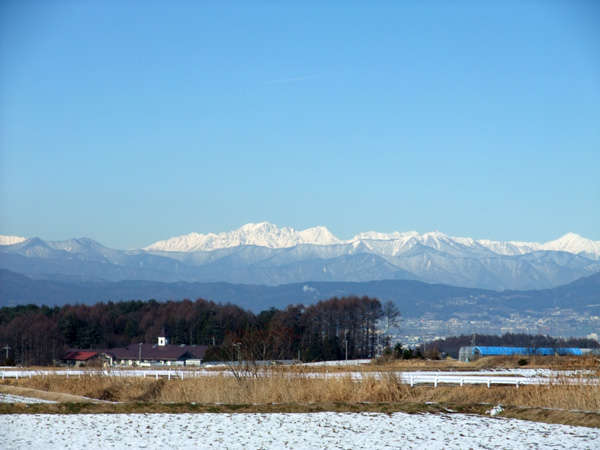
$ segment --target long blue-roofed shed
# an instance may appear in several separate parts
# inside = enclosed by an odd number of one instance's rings
[[[536,355],[542,356],[563,355],[569,355],[580,356],[584,354],[584,349],[576,348],[525,347],[491,346],[471,346],[467,347],[461,347],[459,350],[459,360],[464,361],[471,361],[486,356],[500,356],[523,355],[527,356]]]

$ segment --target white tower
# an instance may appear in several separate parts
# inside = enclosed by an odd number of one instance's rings
[[[162,332],[161,330],[161,334],[158,338],[158,346],[164,346],[168,344],[168,338],[167,340],[165,329],[163,328]]]

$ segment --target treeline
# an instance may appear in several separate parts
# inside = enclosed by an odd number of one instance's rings
[[[558,348],[567,347],[590,348],[599,348],[600,344],[596,340],[584,338],[557,338],[545,335],[537,335],[507,333],[503,335],[480,335],[482,334],[456,336],[433,341],[420,346],[419,350],[424,354],[445,354],[457,359],[460,347],[465,346],[477,345],[486,346],[500,346],[523,347],[539,348],[543,347]]]
[[[0,308],[0,319],[0,361],[4,360],[8,350],[8,363],[28,365],[45,365],[57,362],[68,348],[101,349],[124,346],[138,342],[154,343],[164,328],[171,344],[210,345],[206,359],[250,358],[255,359],[293,359],[298,357],[306,361],[372,357],[375,352],[379,334],[377,328],[384,311],[379,300],[367,297],[345,297],[326,300],[310,306],[292,305],[282,310],[273,308],[256,314],[230,304],[220,304],[201,299],[163,302],[151,301],[132,301],[100,303],[92,306],[82,305],[68,305],[61,307],[52,307],[31,305]]]

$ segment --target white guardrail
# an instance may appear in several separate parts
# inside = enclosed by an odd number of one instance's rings
[[[277,376],[285,375],[293,377],[330,378],[340,378],[349,377],[356,381],[365,378],[381,379],[385,377],[395,377],[399,382],[413,386],[420,384],[429,384],[435,387],[441,384],[462,385],[513,385],[517,387],[521,385],[580,384],[596,385],[600,384],[599,377],[583,376],[586,372],[563,371],[548,371],[538,375],[501,375],[494,371],[475,372],[360,372],[349,371],[345,372],[278,372]],[[268,371],[247,372],[242,370],[226,370],[220,371],[157,369],[151,370],[122,369],[100,370],[68,370],[0,370],[0,376],[2,380],[9,378],[15,379],[42,376],[59,376],[74,377],[97,376],[132,377],[179,379],[185,379],[212,376],[268,376],[272,373]]]

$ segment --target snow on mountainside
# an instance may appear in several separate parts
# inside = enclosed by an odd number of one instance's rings
[[[584,253],[588,253],[593,255],[600,256],[600,241],[593,241],[582,237],[574,233],[567,233],[559,239],[545,243],[542,247],[543,250],[562,251],[575,254]]]
[[[26,238],[17,236],[12,236],[0,235],[0,245],[13,245],[19,243],[20,243],[26,240]]]
[[[236,230],[229,232],[203,234],[193,233],[156,242],[143,249],[148,251],[169,252],[187,252],[206,251],[250,245],[275,249],[292,247],[302,244],[325,246],[329,245],[352,244],[356,249],[360,246],[367,250],[381,255],[398,256],[419,245],[454,255],[498,255],[511,256],[522,255],[538,251],[560,251],[575,254],[582,253],[600,260],[600,241],[593,241],[582,237],[574,233],[568,233],[556,240],[545,243],[510,241],[477,240],[463,237],[452,237],[438,231],[421,234],[415,231],[383,233],[373,231],[360,233],[349,240],[340,240],[326,228],[321,226],[299,231],[289,227],[280,228],[267,222],[257,223],[249,223]]]
[[[192,233],[157,242],[143,249],[150,251],[175,251],[180,252],[209,251],[218,249],[250,245],[272,248],[284,248],[293,247],[300,244],[327,245],[341,243],[327,228],[319,226],[299,231],[289,227],[280,228],[267,222],[260,223],[249,223],[236,230],[229,232],[203,234]]]
[[[387,234],[373,231],[363,232],[355,235],[352,241],[371,240],[407,240],[413,237],[418,237],[419,233],[415,231],[403,232],[395,232]]]
[[[556,240],[545,243],[492,241],[449,236],[437,231],[422,234],[411,232],[389,234],[373,232],[361,233],[348,240],[340,240],[324,227],[296,230],[264,223],[245,225],[234,231],[216,234],[190,234],[155,243],[143,250],[119,250],[107,248],[88,238],[51,241],[33,238],[9,245],[0,245],[0,267],[36,278],[43,278],[116,281],[129,279],[162,281],[219,282],[274,285],[310,281],[361,281],[381,279],[413,279],[428,282],[489,289],[537,289],[554,287],[600,271],[600,243],[570,233]]]

